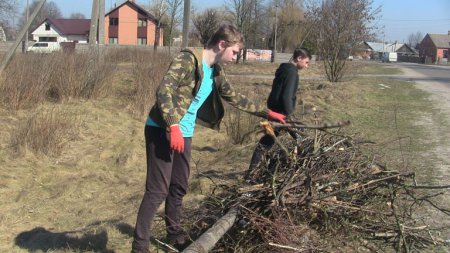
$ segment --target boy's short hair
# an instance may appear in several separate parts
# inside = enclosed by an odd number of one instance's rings
[[[311,56],[309,52],[306,48],[298,48],[294,50],[292,58],[295,59],[298,57],[304,58],[308,57],[307,58],[311,59]]]
[[[244,47],[244,40],[243,36],[239,30],[235,27],[231,25],[226,24],[219,27],[219,28],[210,39],[207,44],[207,48],[211,48],[218,44],[221,40],[225,41],[226,48],[227,47],[232,46],[239,43],[240,47]]]

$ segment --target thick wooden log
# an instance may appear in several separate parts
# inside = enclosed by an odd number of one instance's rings
[[[231,209],[222,217],[210,228],[204,233],[195,241],[182,251],[182,253],[204,253],[208,252],[212,249],[219,239],[221,239],[226,232],[234,225],[238,212],[235,208]]]

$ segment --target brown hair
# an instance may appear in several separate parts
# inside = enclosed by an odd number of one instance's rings
[[[210,39],[207,44],[207,48],[211,48],[217,45],[221,40],[225,41],[225,46],[227,47],[232,46],[236,44],[239,44],[242,48],[244,45],[244,39],[240,31],[236,30],[238,29],[231,25],[223,25],[219,27],[219,28]]]
[[[306,57],[310,59],[311,59],[311,56],[308,50],[304,48],[298,48],[294,50],[293,54],[292,59],[295,59],[300,56],[302,58],[306,58]]]

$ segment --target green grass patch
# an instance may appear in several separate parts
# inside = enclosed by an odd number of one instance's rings
[[[379,75],[393,75],[402,74],[402,71],[398,68],[395,67],[395,64],[379,63],[371,63],[369,64],[363,64],[361,68],[360,69],[360,74]]]
[[[438,143],[428,138],[428,129],[419,121],[426,116],[435,114],[435,109],[429,99],[429,94],[416,88],[413,83],[408,82],[375,78],[366,78],[337,84],[334,90],[337,98],[325,105],[327,113],[326,118],[331,121],[340,120],[351,120],[351,125],[345,130],[354,136],[375,143],[371,148],[373,152],[390,166],[397,168],[402,168],[410,170],[414,168],[431,169],[436,158],[425,154],[436,147]]]

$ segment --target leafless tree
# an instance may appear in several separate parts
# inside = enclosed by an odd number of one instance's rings
[[[181,21],[183,8],[182,7],[183,1],[181,0],[167,0],[167,13],[169,21],[168,20],[168,25],[166,31],[167,31],[169,51],[170,53],[170,48],[172,44],[172,41],[173,35],[177,25],[179,25]]]
[[[424,37],[424,35],[419,31],[415,33],[411,33],[408,37],[408,45],[413,48],[416,48],[419,43],[420,45],[420,43]]]
[[[279,5],[277,26],[278,25],[277,33],[279,44],[281,47],[281,51],[284,52],[288,50],[292,50],[299,46],[310,31],[309,25],[305,22],[303,4],[303,0],[282,0],[277,4]]]
[[[32,23],[30,27],[30,32],[37,28],[45,19],[50,18],[62,18],[62,13],[57,4],[52,1],[47,1],[42,8]],[[19,19],[19,27],[23,27],[25,25],[26,21],[26,8]],[[39,3],[40,2],[35,0],[30,4],[29,9],[29,13],[32,13],[36,8]]]
[[[252,26],[252,11],[255,5],[255,0],[227,0],[225,7],[229,14],[231,18],[230,22],[235,25],[242,34],[243,34],[244,38],[251,37],[251,35],[249,36]],[[242,55],[238,54],[236,62],[238,63]],[[246,49],[244,47],[244,58],[245,60]]]
[[[17,8],[17,0],[0,0],[0,17],[1,21],[5,21],[6,19],[16,12]]]
[[[319,56],[324,61],[325,71],[328,80],[332,82],[339,82],[345,74],[346,60],[351,50],[357,46],[362,41],[367,41],[374,37],[373,31],[377,27],[371,26],[373,20],[375,20],[380,12],[380,8],[372,8],[373,0],[325,0],[320,2],[314,1],[307,7],[306,18],[313,28],[312,36],[316,45]]]
[[[3,29],[5,33],[8,40],[14,38],[15,31],[13,22],[10,21],[14,19],[14,18],[17,13],[17,0],[0,0],[0,25]]]
[[[86,19],[86,16],[84,14],[77,12],[78,13],[73,13],[68,17],[71,19]]]
[[[216,9],[209,8],[197,14],[193,15],[193,19],[192,19],[195,29],[195,33],[197,37],[200,41],[203,46],[206,46],[207,42],[218,28],[220,24],[220,15]]]
[[[151,4],[150,5],[149,10],[152,15],[154,15],[157,20],[157,22],[155,32],[155,38],[154,49],[156,50],[159,45],[160,36],[160,32],[162,25],[162,20],[165,16],[167,13],[168,5],[166,0],[151,0]]]

